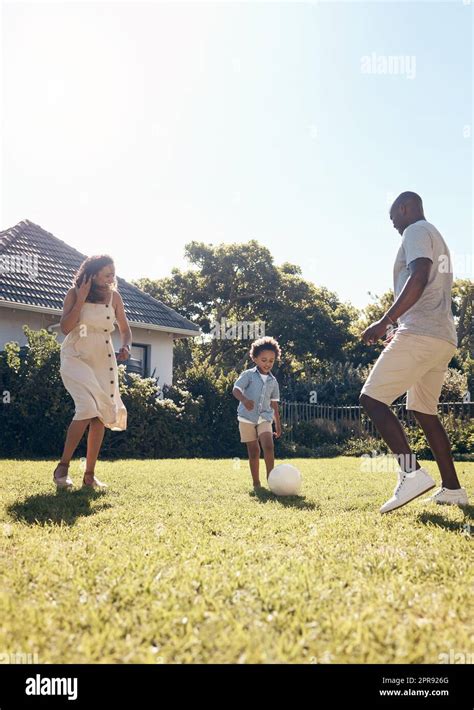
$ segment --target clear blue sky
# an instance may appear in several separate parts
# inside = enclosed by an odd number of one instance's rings
[[[7,2],[2,4],[2,157],[1,230],[27,217],[86,254],[109,252],[115,257],[118,274],[126,278],[166,276],[173,266],[184,267],[184,244],[193,239],[214,243],[255,239],[269,247],[277,263],[288,261],[302,265],[304,275],[362,308],[369,300],[367,292],[381,293],[392,285],[392,263],[401,238],[388,220],[389,201],[406,188],[419,192],[424,199],[426,215],[444,235],[457,262],[456,276],[472,277],[472,139],[464,134],[472,127],[472,37],[473,5],[460,2],[251,3],[45,3]],[[360,58],[374,54],[376,58],[407,57],[409,62],[396,73],[364,74]]]

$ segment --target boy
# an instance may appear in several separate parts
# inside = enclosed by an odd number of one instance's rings
[[[281,352],[278,342],[270,337],[263,337],[252,343],[250,350],[250,356],[256,367],[245,370],[234,383],[233,394],[239,401],[237,411],[241,441],[247,444],[249,462],[254,488],[260,488],[259,472],[260,446],[262,446],[266,466],[267,478],[274,467],[274,448],[273,435],[277,438],[281,436],[281,426],[278,407],[279,395],[279,384],[271,372],[276,359],[280,359]],[[272,430],[272,423],[275,419],[275,434]]]

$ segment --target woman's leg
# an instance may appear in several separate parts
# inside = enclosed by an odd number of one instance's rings
[[[89,421],[90,423],[87,444],[86,467],[86,472],[93,474],[97,460],[104,436],[105,428],[103,423],[96,417]]]
[[[258,441],[254,440],[255,441],[247,442],[247,446],[249,459],[249,464],[254,486],[260,485],[259,474],[259,470],[260,448]]]
[[[266,467],[267,481],[270,473],[274,467],[274,448],[273,433],[265,432],[260,435],[260,442],[262,446]]]
[[[73,420],[69,426],[62,456],[59,463],[68,465],[82,437],[87,426],[91,420],[89,418],[84,420]]]

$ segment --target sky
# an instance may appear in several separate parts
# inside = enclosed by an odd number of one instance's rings
[[[276,264],[288,262],[300,265],[306,278],[361,308],[392,286],[393,262],[401,240],[388,218],[390,203],[403,190],[414,190],[423,197],[426,218],[435,224],[450,247],[457,277],[473,278],[472,125],[472,30],[474,6],[469,0],[449,2],[242,2],[68,2],[1,2],[1,80],[0,229],[5,230],[24,219],[31,220],[85,254],[111,253],[119,276],[127,279],[167,277],[173,267],[187,268],[183,248],[191,239],[214,244],[256,240],[270,249]]]

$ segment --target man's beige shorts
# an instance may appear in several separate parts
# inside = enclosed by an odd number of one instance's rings
[[[246,443],[258,440],[261,434],[267,432],[272,433],[272,422],[267,421],[259,424],[258,425],[251,422],[248,423],[239,421],[239,429],[242,443]]]
[[[365,394],[388,405],[403,394],[407,393],[407,409],[429,414],[436,415],[441,390],[448,364],[458,348],[453,344],[435,337],[398,332],[385,348],[374,365],[360,393]]]

